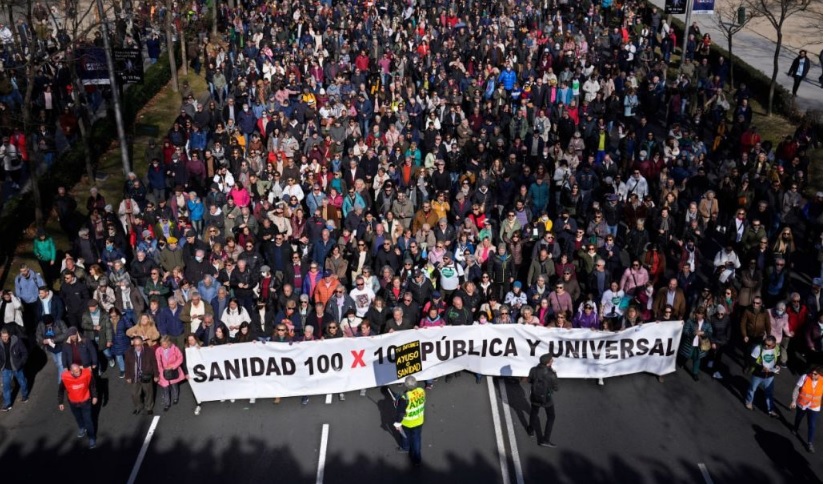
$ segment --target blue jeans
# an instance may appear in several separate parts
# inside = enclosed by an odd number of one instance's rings
[[[58,353],[49,352],[57,370],[57,374],[58,386],[61,380],[61,376],[64,370],[62,359],[62,353],[58,352]]]
[[[422,460],[421,454],[422,436],[422,431],[423,425],[413,428],[403,427],[404,432],[401,436],[401,450],[408,451],[411,459],[414,464],[420,464]]]
[[[814,411],[810,409],[803,409],[797,406],[795,417],[794,425],[793,429],[797,432],[804,417],[807,417],[808,431],[807,442],[812,445],[815,440],[817,421],[819,417],[820,411]]]
[[[12,378],[16,379],[20,387],[21,395],[24,400],[28,399],[29,389],[28,391],[27,381],[22,369],[15,370],[7,369],[2,369],[3,395],[3,407],[7,408],[12,406]]]
[[[125,371],[125,360],[124,355],[115,355],[115,359],[119,370],[122,373],[126,372]]]
[[[756,390],[760,387],[764,390],[766,401],[766,405],[768,412],[773,411],[773,400],[774,380],[774,376],[764,377],[754,374],[751,379],[750,386],[748,390],[745,403],[748,404],[752,404]]]
[[[95,431],[92,416],[92,407],[91,400],[88,400],[79,404],[76,404],[69,402],[69,407],[77,423],[79,429],[81,430],[85,429],[90,440],[95,440]]]

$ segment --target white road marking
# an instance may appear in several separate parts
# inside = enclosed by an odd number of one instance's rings
[[[705,482],[707,484],[714,484],[714,482],[711,477],[706,465],[703,463],[699,463],[698,466]]]
[[[322,484],[324,479],[325,465],[326,455],[328,442],[329,430],[329,424],[323,424],[322,430],[321,441],[319,451],[318,470],[317,468],[316,484]]]
[[[332,394],[328,394],[326,395],[325,404],[327,404],[327,405],[332,403]]]
[[[517,484],[524,484],[524,478],[514,429],[512,417],[505,385],[503,379],[499,380],[500,397],[502,401],[505,422],[509,436],[509,442],[511,454],[513,459],[516,481]]]
[[[133,484],[136,480],[138,473],[149,446],[151,440],[161,416],[154,416],[151,424],[143,443],[129,478],[127,484]]]
[[[505,447],[503,437],[497,401],[493,384],[493,379],[491,376],[487,376],[488,390],[492,414],[498,452],[503,484],[510,484],[510,480]]]

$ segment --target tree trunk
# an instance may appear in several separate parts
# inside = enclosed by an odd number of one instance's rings
[[[781,51],[782,41],[782,30],[780,24],[776,30],[777,36],[777,40],[773,58],[773,66],[770,89],[769,90],[769,94],[767,110],[767,116],[772,116],[773,110],[773,103],[777,79],[779,71],[779,59]]]
[[[179,92],[178,77],[178,71],[175,56],[171,12],[171,2],[167,1],[167,8],[165,14],[166,42],[166,48],[169,59],[171,78],[170,80],[173,92]]]
[[[96,185],[94,168],[90,146],[89,132],[87,126],[88,117],[81,111],[78,121],[78,125],[81,137],[81,142],[83,147],[85,162],[86,174],[89,179],[89,185],[94,186]],[[83,87],[77,75],[74,53],[74,49],[70,49],[67,55],[67,59],[72,82],[73,89],[72,94],[72,100],[76,106],[80,106],[79,98],[78,94]]]
[[[42,203],[39,188],[39,170],[41,155],[39,148],[35,142],[34,130],[32,126],[31,117],[31,105],[33,89],[35,81],[35,69],[33,64],[29,63],[26,69],[27,85],[22,112],[23,118],[23,130],[26,137],[26,141],[29,145],[29,158],[28,162],[29,166],[31,189],[34,203],[35,221],[36,228],[44,228],[44,220],[42,208]]]
[[[13,34],[13,37],[16,45],[20,45],[20,40],[18,30],[16,26],[14,18],[14,14],[13,3],[11,2],[7,4],[8,16],[8,23],[9,27]]]
[[[213,42],[217,38],[218,30],[218,0],[212,0],[212,36]]]
[[[179,36],[181,55],[182,58],[181,61],[182,72],[184,76],[188,76],[188,65],[186,44],[184,28],[184,22],[182,17],[181,19],[179,31]]]
[[[733,90],[735,88],[734,75],[734,66],[732,50],[734,33],[730,32],[728,36],[728,54],[729,60],[728,58],[729,64],[729,84]]]

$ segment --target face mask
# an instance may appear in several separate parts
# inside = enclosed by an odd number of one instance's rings
[[[776,310],[776,315],[780,317],[784,315],[785,311],[783,310]]]
[[[204,258],[199,256],[196,256],[195,258],[197,262],[202,262]]]
[[[106,245],[106,250],[110,250],[109,251],[113,250],[113,245],[106,244],[108,245]]]

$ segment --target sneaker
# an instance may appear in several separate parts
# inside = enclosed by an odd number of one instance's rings
[[[89,442],[89,448],[90,450],[95,448],[96,446],[96,440],[94,439],[90,439]]]
[[[235,403],[235,399],[230,399],[230,403]]]
[[[425,389],[427,390],[431,390],[433,389],[433,385],[431,384],[427,384],[426,386],[425,384]]]
[[[121,371],[119,374],[119,378],[122,379],[126,378],[125,377],[125,372]]]
[[[604,381],[603,378],[599,378],[598,381],[598,385],[602,386],[604,385]]]
[[[746,403],[745,405],[746,409],[751,410],[753,410],[753,406],[752,403]]]
[[[362,397],[366,396],[367,389],[366,391],[366,389],[362,389],[361,391],[360,389],[359,395]]]
[[[301,398],[301,405],[305,406],[306,405],[309,403],[309,397],[307,396],[305,396]]]
[[[115,359],[114,361],[113,359],[108,361],[108,365],[110,368],[114,368],[115,364]]]
[[[544,441],[539,444],[539,445],[543,447],[550,448],[556,448],[557,446],[557,445],[549,441]]]
[[[8,407],[3,407],[0,411],[4,412],[8,412],[12,410],[12,406],[6,406]]]
[[[22,403],[28,403],[29,399],[29,396],[26,396],[22,398]]]
[[[707,366],[708,366],[709,369],[712,369],[714,366],[714,361],[712,360],[710,361],[709,361]]]
[[[776,411],[772,410],[768,412],[768,415],[773,418],[779,418],[780,416]]]
[[[195,416],[200,415],[201,411],[201,406],[199,405],[195,407],[194,414]]]
[[[717,371],[713,373],[712,377],[715,379],[723,379],[723,375],[718,371]]]
[[[664,376],[658,376],[658,378],[657,378],[659,383],[664,383]]]
[[[339,401],[345,401],[345,394],[343,393],[339,393],[338,397],[339,399]]]
[[[87,434],[87,433],[86,429],[81,429],[78,433],[76,437],[77,439],[81,439],[85,437]]]
[[[401,447],[397,447],[396,450],[397,452],[402,453],[408,453],[409,451],[409,449],[405,449]]]
[[[816,452],[815,451],[814,443],[810,442],[806,445],[806,448],[807,452],[812,453]]]
[[[255,398],[251,398],[253,399],[250,399],[249,403],[251,404],[255,404],[256,403],[256,399]]]

